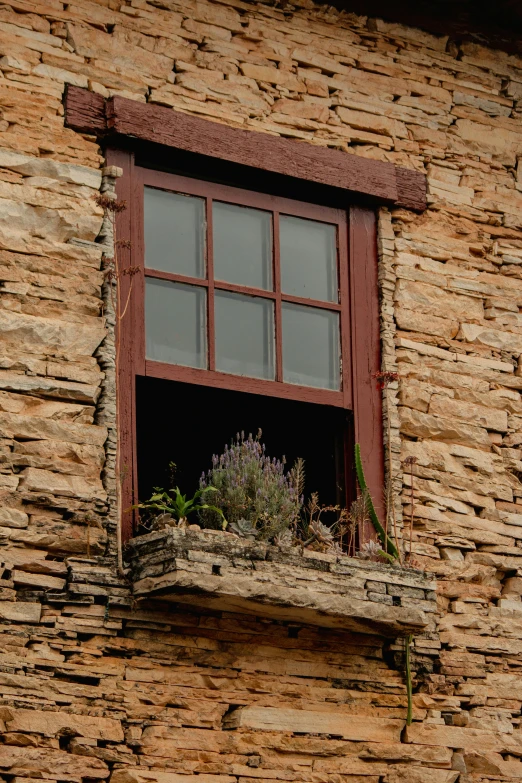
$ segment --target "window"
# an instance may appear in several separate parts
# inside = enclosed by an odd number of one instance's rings
[[[350,376],[344,377],[343,368],[349,368],[349,315],[347,264],[347,212],[238,189],[140,169],[143,186],[145,367],[146,375],[350,408]]]
[[[165,485],[168,459],[177,462],[183,491],[194,491],[201,471],[210,467],[210,456],[239,430],[254,431],[260,425],[269,451],[275,456],[304,457],[309,467],[309,492],[319,488],[324,503],[348,503],[354,494],[353,443],[359,439],[367,453],[366,471],[369,484],[382,489],[382,444],[380,396],[370,375],[379,369],[379,349],[375,217],[371,209],[337,207],[339,192],[312,204],[308,189],[305,202],[285,196],[299,192],[291,182],[283,197],[264,192],[267,187],[249,190],[134,165],[132,154],[112,152],[115,165],[127,164],[117,194],[132,206],[118,217],[118,239],[130,239],[131,249],[122,248],[128,267],[139,267],[142,273],[122,280],[123,289],[132,285],[129,312],[121,325],[120,410],[123,451],[123,509],[146,497],[153,485]],[[125,538],[133,534],[131,514],[127,514]]]

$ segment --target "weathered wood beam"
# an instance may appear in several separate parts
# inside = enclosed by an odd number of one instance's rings
[[[116,96],[107,100],[85,89],[69,86],[65,96],[65,118],[67,126],[79,132],[92,134],[102,137],[125,136],[215,158],[301,180],[340,189],[379,203],[400,206],[419,211],[426,209],[426,176],[420,172],[331,149],[253,131],[235,128],[156,105],[143,103]]]

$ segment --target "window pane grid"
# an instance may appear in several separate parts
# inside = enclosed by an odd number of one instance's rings
[[[257,233],[263,236],[265,258],[269,246],[269,276],[263,271],[263,288],[224,280],[215,280],[215,205],[219,204],[226,224],[221,227],[221,253],[234,251],[234,246],[223,233],[232,215],[232,223],[240,212],[222,210],[228,200],[197,194],[205,204],[205,217],[200,222],[203,234],[200,244],[202,255],[197,277],[182,271],[171,271],[167,265],[155,262],[154,269],[147,266],[144,270],[146,279],[168,281],[192,288],[194,292],[206,289],[205,301],[206,332],[204,365],[180,363],[179,366],[206,367],[207,371],[248,377],[281,384],[315,388],[326,393],[343,393],[341,364],[346,336],[342,278],[339,235],[340,225],[337,221],[319,220],[265,208],[261,214],[270,216],[271,229],[268,235],[266,219]],[[222,359],[216,364],[217,346],[217,339],[234,340],[233,330],[229,329],[227,339],[216,335],[216,311],[218,294],[223,322],[223,301],[250,301],[259,311],[262,301],[273,302],[271,321],[264,315],[264,356],[265,370],[241,371],[238,364]],[[305,334],[316,317],[331,326],[322,328],[324,346],[319,338],[312,344],[306,344]],[[307,267],[307,236],[292,244],[293,234],[306,224],[313,261],[322,254],[317,263],[318,269]],[[220,262],[225,277],[255,278],[251,272],[234,274],[232,260],[223,258]],[[266,325],[271,323],[274,366],[266,365],[270,343]],[[287,260],[283,260],[281,219],[288,219],[285,226]],[[319,357],[324,353],[328,360],[316,362],[317,368],[309,368],[311,350]],[[284,314],[294,312],[293,337],[289,334],[289,316]],[[289,292],[283,290],[283,263],[287,264],[285,285]],[[243,239],[243,255],[238,256],[240,263],[248,246]],[[250,213],[248,220],[255,225],[256,217]],[[245,368],[255,366],[247,357]],[[302,363],[302,372],[291,365]],[[148,355],[149,360],[158,361],[158,357]],[[303,269],[308,283],[300,277]],[[301,322],[294,317],[300,312]],[[312,297],[313,293],[319,294],[321,298]],[[248,212],[259,211],[257,206]],[[204,274],[198,276],[201,266]],[[254,308],[251,312],[255,323]],[[238,322],[238,329],[245,328]]]
[[[216,290],[227,290],[236,293],[275,300],[279,297],[276,292],[266,291],[262,289],[254,288],[213,280],[213,288]],[[166,273],[151,269],[147,268],[144,270],[146,277],[168,280],[195,286],[209,287],[209,280],[190,277],[185,275]],[[280,295],[281,301],[286,302],[324,309],[338,311],[342,311],[342,304],[331,302],[327,302],[289,295],[281,292]]]

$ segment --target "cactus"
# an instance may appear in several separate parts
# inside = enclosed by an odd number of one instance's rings
[[[378,517],[374,507],[373,502],[366,483],[361,457],[360,448],[360,444],[355,444],[355,463],[357,479],[362,493],[366,497],[367,509],[372,523],[378,535],[385,553],[389,553],[394,559],[399,559],[399,553],[397,547],[389,537],[383,527]]]

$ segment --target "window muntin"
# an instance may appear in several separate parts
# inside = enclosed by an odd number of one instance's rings
[[[351,408],[350,349],[346,212],[144,169],[138,169],[143,186],[143,235],[145,275],[144,317],[145,333],[143,358],[147,375],[188,381],[313,401],[318,401]],[[178,288],[165,288],[162,293],[172,292],[172,308],[163,302],[157,314],[151,280],[178,284]],[[184,321],[187,333],[176,350],[175,332],[182,330]],[[184,309],[175,310],[174,298],[184,291]],[[159,337],[160,320],[173,336]],[[186,312],[191,292],[194,312]],[[181,206],[182,218],[171,215]]]

